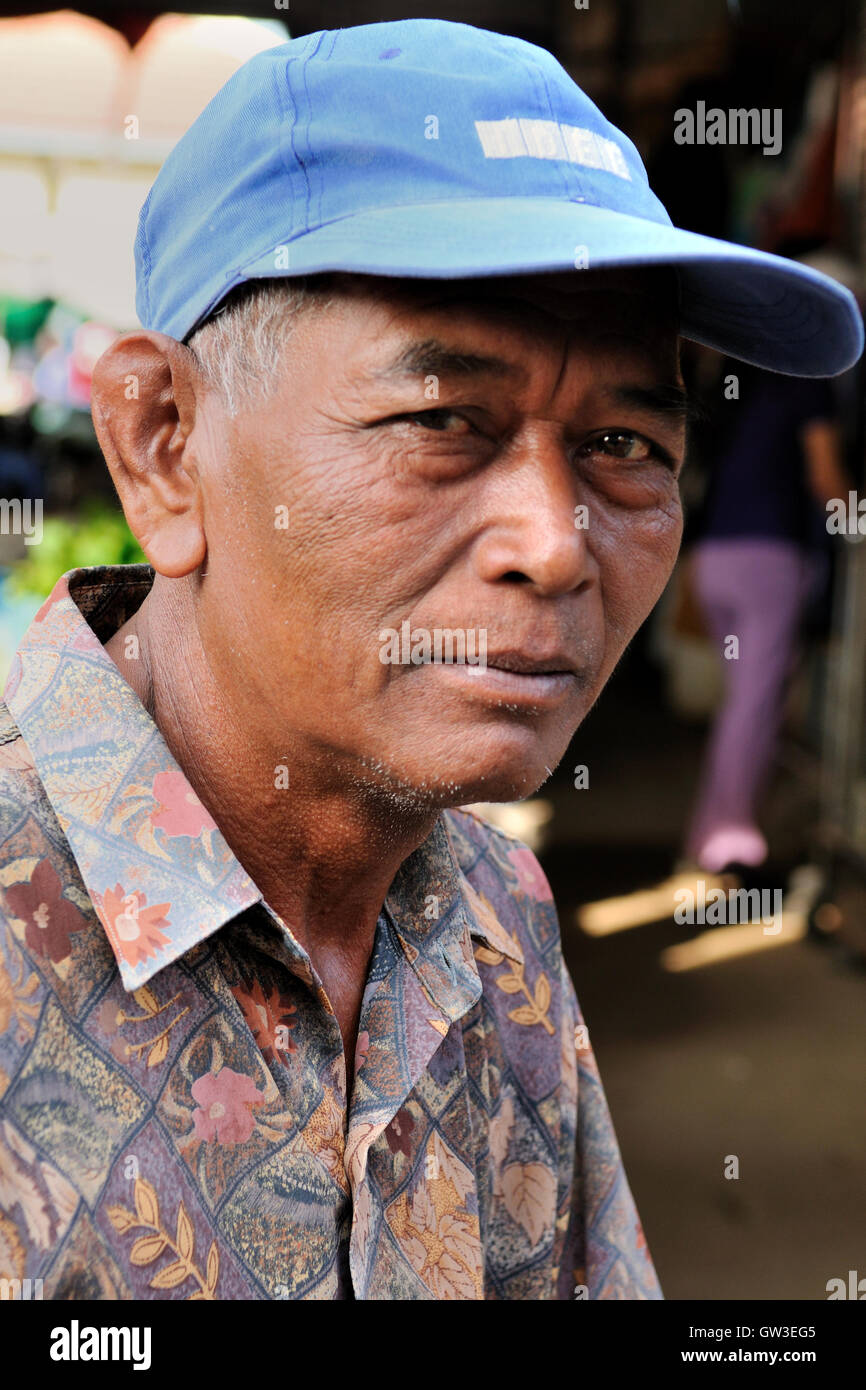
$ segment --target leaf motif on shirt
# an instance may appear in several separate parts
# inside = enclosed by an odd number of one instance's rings
[[[554,1035],[555,1030],[547,1015],[551,1000],[551,991],[549,981],[545,973],[541,971],[535,983],[534,992],[530,991],[525,979],[525,966],[517,962],[511,962],[509,970],[495,978],[497,987],[505,993],[512,995],[522,992],[528,1002],[508,1012],[508,1018],[512,1021],[525,1026],[541,1024],[550,1035]]]
[[[404,1191],[388,1210],[389,1224],[411,1266],[438,1300],[477,1300],[483,1297],[483,1260],[477,1218],[470,1213],[456,1209],[453,1198],[447,1198],[451,1183],[420,1183],[410,1198]]]
[[[160,1270],[150,1282],[150,1287],[157,1289],[166,1289],[175,1287],[189,1277],[189,1271],[185,1262],[177,1261]]]
[[[124,822],[137,812],[152,805],[153,797],[150,788],[141,784],[131,784],[123,789],[118,809],[112,817],[108,828],[111,833],[115,833],[123,827]]]
[[[26,744],[23,738],[19,737],[2,746],[0,750],[0,763],[5,767],[21,770],[34,768],[34,763]]]
[[[167,1058],[169,1047],[169,1037],[167,1031],[157,1038],[147,1054],[147,1067],[151,1068],[161,1064]]]
[[[503,1170],[502,1179],[503,1195],[507,1212],[525,1231],[532,1247],[536,1246],[545,1230],[551,1228],[555,1221],[556,1179],[552,1171],[541,1163],[511,1163]]]
[[[135,835],[136,843],[146,852],[166,861],[170,861],[171,857],[157,842],[152,824],[149,818],[145,818],[138,828]]]
[[[522,1005],[514,1010],[509,1012],[508,1017],[513,1021],[521,1025],[527,1026],[531,1026],[539,1022],[539,1017],[534,1005]]]
[[[172,1008],[184,995],[180,992],[161,1005],[154,991],[145,984],[132,992],[135,1002],[143,1012],[139,1014],[128,1014],[122,1009],[117,1010],[112,1031],[116,1028],[121,1033],[125,1025],[147,1023]],[[160,1065],[168,1056],[171,1031],[190,1010],[187,1005],[177,1013],[157,1036],[140,1042],[128,1043],[126,1047],[126,1056],[135,1057],[145,1054],[148,1069]]]
[[[109,772],[103,782],[94,785],[91,779],[93,773],[85,777],[85,785],[77,786],[75,779],[78,770],[73,768],[68,777],[55,780],[53,787],[55,794],[62,799],[67,809],[74,808],[76,818],[90,825],[97,825],[105,808],[108,804],[114,791],[113,780]]]
[[[485,964],[493,966],[501,964],[505,957],[502,952],[492,950],[485,946],[478,946],[475,952],[475,958]]]
[[[260,981],[254,980],[251,984],[243,980],[241,985],[231,987],[231,991],[241,1006],[245,1020],[260,1050],[267,1061],[287,1063],[289,1055],[297,1052],[297,1044],[290,1038],[290,1030],[295,1029],[297,1006],[289,996],[284,996],[276,987],[266,994]]]
[[[514,1110],[511,1098],[505,1095],[498,1110],[491,1120],[489,1130],[489,1146],[493,1169],[493,1193],[498,1196],[502,1196],[501,1169],[506,1157],[514,1122]]]
[[[45,1161],[38,1162],[35,1150],[10,1123],[4,1121],[0,1126],[0,1211],[9,1211],[16,1203],[20,1205],[29,1238],[38,1249],[47,1250],[62,1239],[78,1204],[78,1195],[65,1178]]]
[[[508,973],[496,978],[496,986],[505,993],[510,994],[519,993],[523,987],[522,982],[514,973]]]
[[[344,1165],[345,1141],[343,1125],[344,1115],[331,1087],[324,1087],[324,1099],[310,1117],[304,1129],[304,1140],[344,1191],[348,1191],[349,1187]]]
[[[219,1252],[215,1241],[213,1241],[210,1246],[207,1259],[206,1278],[206,1285],[207,1293],[213,1295],[216,1289],[220,1267]],[[205,1295],[193,1295],[194,1298]]]
[[[135,1214],[120,1205],[113,1205],[107,1208],[107,1214],[114,1227],[121,1235],[135,1228],[138,1224]]]
[[[145,1010],[145,1012],[153,1016],[157,1015],[160,1011],[160,1007],[157,999],[152,990],[146,984],[133,991],[133,997],[138,1005]]]
[[[192,1256],[194,1245],[194,1234],[192,1224],[182,1201],[178,1210],[177,1220],[176,1243],[178,1251],[183,1260],[189,1261]]]
[[[157,1194],[152,1185],[146,1179],[137,1179],[135,1185],[134,1196],[136,1211],[140,1219],[139,1225],[158,1227],[160,1218]]]
[[[432,1157],[431,1168],[437,1173],[437,1180],[445,1180],[451,1183],[457,1198],[462,1206],[467,1195],[475,1189],[475,1179],[467,1167],[444,1143],[438,1131],[433,1131],[432,1142],[428,1152],[432,1149]]]
[[[130,1262],[137,1266],[143,1266],[152,1263],[166,1248],[166,1242],[163,1235],[154,1235],[137,1238],[130,1250]]]
[[[119,1204],[107,1208],[107,1214],[115,1229],[122,1235],[135,1228],[147,1230],[151,1233],[135,1239],[128,1258],[134,1266],[143,1267],[151,1264],[165,1252],[169,1252],[176,1258],[155,1273],[148,1286],[153,1289],[171,1289],[192,1278],[199,1287],[187,1295],[187,1301],[215,1299],[219,1269],[219,1256],[215,1241],[210,1245],[205,1276],[197,1267],[194,1260],[195,1235],[192,1222],[181,1200],[176,1219],[176,1234],[174,1240],[161,1222],[157,1195],[152,1183],[139,1177],[134,1184],[135,1213]]]

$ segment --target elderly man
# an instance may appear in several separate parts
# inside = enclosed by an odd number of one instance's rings
[[[6,1278],[41,1279],[50,1298],[658,1299],[660,1294],[561,947],[549,888],[531,852],[460,806],[526,797],[544,782],[667,582],[682,533],[678,489],[688,405],[677,366],[680,333],[791,374],[835,374],[860,354],[863,333],[851,297],[814,271],[671,228],[634,149],[541,49],[459,25],[420,20],[315,34],[260,54],[233,76],[168,158],[142,211],[136,248],[140,329],[119,338],[100,361],[93,386],[94,422],[126,515],[150,564],[64,575],[25,636],[6,687],[2,726],[2,1078],[0,1258]]]

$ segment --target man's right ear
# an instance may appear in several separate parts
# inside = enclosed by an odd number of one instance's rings
[[[197,405],[204,395],[204,383],[200,368],[191,350],[165,334],[140,329],[117,338],[97,361],[92,378],[91,407],[96,434],[130,527],[155,571],[168,577],[182,577],[203,564],[207,549],[200,492],[200,481],[190,440],[195,423]]]

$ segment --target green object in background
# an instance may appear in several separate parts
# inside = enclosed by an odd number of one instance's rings
[[[47,298],[35,301],[8,295],[0,295],[0,330],[12,347],[22,343],[32,343],[48,317],[55,304],[53,299]]]
[[[10,595],[16,597],[31,595],[47,597],[59,577],[70,569],[86,566],[141,563],[147,559],[129,529],[122,511],[94,500],[83,507],[80,516],[74,519],[51,517],[44,519],[41,544],[29,547],[26,557],[11,566],[5,587]]]

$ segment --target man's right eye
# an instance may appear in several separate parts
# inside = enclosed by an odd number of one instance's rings
[[[392,417],[390,423],[407,422],[420,425],[424,428],[440,433],[463,434],[473,431],[473,427],[465,417],[454,411],[446,408],[436,408],[417,412],[408,412]]]

